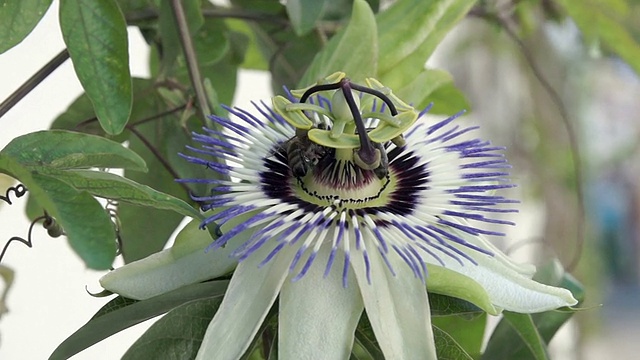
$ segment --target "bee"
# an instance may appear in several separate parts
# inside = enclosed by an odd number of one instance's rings
[[[287,161],[293,175],[297,177],[303,177],[327,154],[327,149],[323,146],[313,142],[308,138],[307,131],[298,129],[295,136],[284,143],[287,157]]]
[[[379,166],[373,170],[374,174],[380,179],[384,179],[388,174],[389,161],[386,150],[385,145],[381,143],[377,143],[373,142],[374,146],[380,151],[381,157]]]

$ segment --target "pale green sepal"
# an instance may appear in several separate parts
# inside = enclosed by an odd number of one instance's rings
[[[441,258],[447,269],[455,271],[472,279],[480,285],[488,295],[494,307],[514,312],[525,313],[537,313],[577,304],[577,300],[573,296],[569,290],[557,287],[545,285],[531,279],[535,271],[535,267],[528,265],[519,265],[514,262],[482,236],[472,236],[460,231],[450,230],[454,234],[477,247],[491,251],[494,255],[488,255],[461,245],[454,245],[474,260],[476,264],[463,260],[462,264],[453,258],[446,256]],[[427,260],[433,264],[437,265],[440,263]]]
[[[178,235],[173,247],[151,255],[145,258],[123,266],[108,273],[99,280],[102,287],[113,292],[129,298],[141,300],[165,293],[183,286],[221,276],[233,270],[237,264],[237,260],[230,256],[231,252],[249,238],[253,231],[246,231],[236,236],[223,248],[208,252],[204,250],[214,241],[208,231],[199,229],[200,221],[192,220]],[[226,231],[250,217],[254,213],[249,213],[235,218],[224,225],[221,231]]]
[[[323,278],[324,267],[312,265],[307,274],[297,282],[285,281],[280,294],[279,305],[278,356],[280,360],[315,359],[337,360],[348,359],[353,346],[355,331],[364,307],[352,270],[349,271],[349,285],[346,289],[342,285],[342,272],[335,269],[328,274],[327,278]],[[326,264],[331,247],[325,246],[319,250],[315,263],[320,264]]]
[[[285,247],[278,255],[265,265],[259,268],[259,265],[272,249],[268,246],[264,246],[239,264],[233,275],[227,291],[219,308],[207,329],[196,358],[198,360],[223,359],[239,359],[246,351],[279,293],[283,283],[288,274],[289,262],[295,253],[293,248]]]
[[[366,311],[377,340],[386,359],[403,360],[408,359],[437,360],[431,321],[430,309],[425,286],[421,279],[415,277],[413,272],[409,268],[398,256],[390,256],[389,261],[396,273],[396,277],[392,275],[377,252],[370,254],[371,278],[371,285],[367,280],[365,264],[361,256],[355,256],[351,259],[358,286],[362,295]]]
[[[180,233],[191,233],[190,238],[182,243],[180,247],[167,249],[121,267],[108,273],[99,280],[102,287],[125,297],[140,300],[146,299],[178,288],[182,286],[210,279],[233,270],[237,261],[229,257],[232,248],[222,249],[214,253],[205,253],[204,249],[213,241],[207,231],[198,229],[199,222],[194,220]]]
[[[478,265],[467,262],[462,265],[455,260],[443,257],[446,268],[442,268],[438,263],[428,265],[429,275],[427,281],[429,291],[460,298],[475,304],[490,314],[507,310],[522,313],[536,313],[556,309],[562,307],[575,305],[577,301],[568,290],[539,283],[511,268],[501,261],[498,256],[494,257],[478,253],[468,252],[467,254],[472,256]],[[487,304],[487,298],[495,309],[493,310]]]
[[[470,302],[491,315],[500,315],[501,309],[494,307],[486,291],[476,282],[472,279],[455,271],[435,265],[427,264],[428,273],[427,282],[427,287],[428,291],[461,299]]]

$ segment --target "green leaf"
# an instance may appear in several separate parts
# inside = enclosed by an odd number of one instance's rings
[[[0,54],[6,51],[21,42],[35,27],[40,20],[44,15],[51,4],[52,0],[4,0],[0,2],[0,35]]]
[[[434,69],[424,69],[410,82],[393,92],[400,98],[409,103],[418,109],[424,109],[428,104],[433,103],[430,113],[441,114],[452,114],[465,109],[469,109],[469,105],[463,93],[455,87],[452,76],[447,71]]]
[[[242,64],[249,60],[253,51],[252,46],[255,38],[256,49],[261,52],[263,60],[269,63],[264,65],[271,71],[272,85],[273,92],[277,94],[283,94],[282,85],[295,89],[317,52],[323,47],[323,41],[316,33],[312,32],[301,37],[296,35],[290,27],[285,28],[277,21],[273,23],[266,22],[250,23],[249,27],[253,32],[253,36],[249,36],[248,56]],[[276,1],[248,0],[233,0],[232,4],[237,7],[272,17],[277,20],[286,20],[283,15],[286,11],[285,6]],[[233,28],[244,34],[244,30]]]
[[[229,28],[235,32],[242,34],[248,38],[248,46],[241,67],[246,69],[261,70],[268,70],[268,64],[258,47],[258,42],[256,34],[251,29],[249,25],[244,21],[231,19],[227,19],[226,23]]]
[[[60,129],[76,131],[95,135],[104,136],[105,132],[104,131],[95,117],[95,113],[91,101],[85,92],[74,100],[65,111],[56,118],[51,125],[51,129]]]
[[[201,219],[200,213],[190,205],[183,201],[170,195],[159,192],[148,186],[137,183],[131,180],[112,173],[98,171],[80,170],[74,170],[72,171],[62,171],[52,172],[47,174],[65,182],[77,189],[86,191],[95,196],[158,209],[171,210],[182,215],[192,217],[197,219]]]
[[[432,318],[432,325],[445,332],[453,339],[464,352],[475,358],[479,357],[481,353],[487,319],[486,313],[477,313],[471,316],[467,315],[458,315]]]
[[[426,106],[430,103],[433,103],[433,106],[429,112],[433,114],[443,114],[448,116],[463,110],[470,110],[470,105],[463,92],[455,86],[453,82],[443,85],[434,91],[426,100],[424,106]]]
[[[117,297],[111,300],[98,311],[91,319],[94,319],[109,313],[131,305],[139,301],[138,300],[126,298],[121,296],[117,296]]]
[[[24,183],[35,198],[56,220],[63,228],[71,246],[85,262],[88,267],[101,270],[110,268],[116,254],[116,244],[114,226],[102,205],[86,192],[79,192],[60,180],[49,176],[33,173],[32,178],[36,183],[20,180]]]
[[[378,80],[390,88],[398,89],[412,82],[418,74],[423,71],[425,63],[435,48],[454,25],[462,19],[476,1],[472,0],[400,0],[377,16],[378,33],[380,34],[378,43],[379,51]]]
[[[605,46],[613,51],[629,64],[640,75],[640,45],[623,24],[631,17],[628,4],[622,0],[559,0],[558,2],[564,7],[567,13],[571,16],[585,36],[588,41],[601,41]]]
[[[202,74],[203,78],[209,79],[215,90],[220,104],[231,104],[233,100],[237,84],[238,62],[235,61],[237,54],[233,53],[243,50],[236,48],[236,44],[231,43],[231,51],[224,56],[222,60],[212,65],[202,67]]]
[[[122,12],[126,15],[129,15],[129,13],[139,12],[143,12],[152,9],[157,11],[157,0],[116,0],[117,3]]]
[[[525,343],[533,356],[534,359],[539,360],[544,360],[549,359],[549,354],[547,353],[546,344],[537,329],[530,314],[520,314],[506,311],[502,313],[504,318],[518,334]]]
[[[257,28],[256,35],[265,58],[269,59],[269,66],[272,76],[272,89],[275,94],[283,94],[282,86],[286,86],[289,88],[297,88],[299,83],[320,49],[322,48],[323,44],[315,33],[309,33],[302,37],[297,37],[291,32],[279,32],[271,33],[269,28]]]
[[[229,40],[227,36],[227,28],[224,20],[215,18],[206,18],[203,24],[193,36],[193,43],[197,58],[200,67],[220,61],[225,54],[230,50]]]
[[[474,316],[484,312],[483,310],[471,303],[467,301],[453,297],[448,296],[435,293],[429,293],[429,301],[432,317],[440,317],[454,315],[467,315]]]
[[[373,12],[367,3],[363,0],[354,0],[352,16],[346,28],[333,37],[321,52],[317,54],[314,60],[299,83],[299,87],[305,87],[313,84],[318,80],[338,71],[344,71],[349,78],[357,82],[362,82],[366,77],[375,76],[378,62],[378,32]]]
[[[132,105],[132,87],[129,69],[128,43],[125,19],[114,0],[93,1],[71,0],[61,1],[60,10],[60,24],[64,40],[73,63],[77,76],[92,102],[98,119],[101,125],[106,132],[113,135],[121,133],[128,120]]]
[[[438,360],[474,360],[449,334],[435,326],[433,326],[434,337],[435,341],[437,356]]]
[[[134,325],[162,314],[188,302],[204,299],[223,296],[229,281],[213,281],[189,285],[161,295],[145,300],[136,302],[124,307],[118,306],[115,310],[107,311],[103,309],[99,311],[100,316],[94,316],[90,321],[75,332],[59,345],[48,359],[53,360],[66,359],[110,336]],[[112,307],[114,306],[110,303],[105,306]]]
[[[0,153],[4,154],[13,158],[24,166],[46,166],[59,169],[87,168],[91,167],[106,168],[121,168],[139,171],[147,171],[144,160],[134,152],[113,141],[97,136],[60,130],[50,130],[48,131],[40,131],[24,135],[13,139]]]
[[[302,36],[312,30],[315,26],[316,21],[319,20],[322,15],[326,0],[290,0],[286,2],[286,10],[295,32],[298,36]]]
[[[256,360],[260,359],[271,360],[278,360],[278,351],[277,347],[278,343],[278,329],[277,306],[275,305],[270,309],[255,335],[253,340],[248,349],[238,360]],[[265,337],[271,341],[271,346],[265,349],[268,345],[263,340]]]
[[[186,303],[172,310],[150,327],[127,351],[122,358],[123,360],[170,359],[194,359],[198,351],[210,321],[217,311],[222,301],[222,296],[219,296]]]
[[[79,191],[62,181],[50,176],[45,175],[38,170],[47,170],[43,168],[33,167],[26,168],[9,156],[0,152],[0,171],[17,179],[27,187],[31,196],[62,226],[72,248],[79,255],[89,268],[96,269],[109,269],[116,255],[116,246],[114,226],[105,210],[89,193]]]
[[[363,312],[355,333],[355,341],[360,347],[361,357],[377,360],[384,360],[384,355],[375,337],[373,329],[367,316],[366,312]]]

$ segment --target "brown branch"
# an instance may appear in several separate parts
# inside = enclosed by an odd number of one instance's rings
[[[171,0],[171,4],[172,8],[183,50],[191,82],[195,92],[198,105],[199,114],[205,124],[209,122],[207,116],[211,114],[209,103],[205,91],[195,51],[189,30],[185,14],[182,5],[181,0]]]
[[[180,178],[179,174],[177,173],[169,163],[162,155],[154,145],[147,139],[137,130],[132,125],[127,125],[126,128],[134,134],[152,153],[156,158],[171,175],[176,179]],[[191,189],[183,182],[177,183],[184,188],[188,196],[192,193]]]
[[[36,87],[55,70],[69,58],[69,53],[65,48],[46,64],[9,96],[0,106],[0,118]]]
[[[188,104],[183,104],[173,108],[151,116],[143,119],[137,122],[132,124],[128,124],[128,126],[136,126],[152,121],[157,120],[163,117],[185,109]],[[92,117],[82,121],[75,126],[73,130],[79,130],[79,129],[92,123],[98,121],[97,117]]]
[[[585,227],[585,218],[584,187],[582,177],[582,162],[580,154],[580,146],[577,137],[575,128],[569,119],[569,116],[560,96],[546,78],[533,59],[533,55],[524,43],[519,37],[508,21],[499,15],[490,13],[476,7],[471,15],[480,17],[496,23],[501,27],[517,46],[520,50],[527,64],[531,70],[534,76],[549,95],[552,101],[557,107],[562,123],[567,132],[575,179],[577,207],[578,214],[576,229],[576,250],[569,263],[566,267],[567,271],[571,271],[575,269],[580,260],[584,245]]]

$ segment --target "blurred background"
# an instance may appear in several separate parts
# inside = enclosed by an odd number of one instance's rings
[[[513,196],[523,201],[517,224],[501,246],[517,259],[543,266],[552,258],[557,258],[586,286],[587,296],[584,307],[555,339],[552,348],[554,359],[574,359],[635,358],[640,351],[640,239],[638,226],[640,191],[639,185],[640,79],[626,63],[601,51],[596,44],[585,44],[574,24],[569,21],[549,21],[530,28],[525,39],[518,43],[506,30],[491,25],[480,13],[472,13],[439,47],[427,66],[446,69],[452,73],[456,84],[466,95],[471,106],[465,121],[479,123],[486,137],[495,144],[507,146],[515,182],[519,185]],[[2,264],[14,273],[13,285],[4,299],[5,311],[0,318],[0,359],[40,359],[48,357],[55,347],[90,318],[107,300],[88,295],[101,290],[96,280],[104,273],[88,270],[61,238],[51,240],[39,226],[34,229],[34,248],[12,244]],[[83,91],[73,72],[71,62],[67,61],[21,102],[0,119],[0,148],[19,135],[46,128]],[[46,16],[26,40],[0,57],[0,99],[4,99],[64,47],[57,21],[58,1],[54,1]],[[79,354],[78,359],[118,359],[133,341],[148,327],[147,323],[121,333]],[[235,105],[247,106],[251,99],[267,99],[271,93],[270,78],[267,72],[241,71]],[[25,201],[23,197],[10,206],[0,201],[0,245],[13,236],[25,237],[30,224],[23,215]],[[136,29],[131,29],[129,39],[132,75],[141,77],[148,76],[148,47]],[[0,178],[1,193],[10,185]],[[584,205],[578,201],[577,192],[583,192]]]

